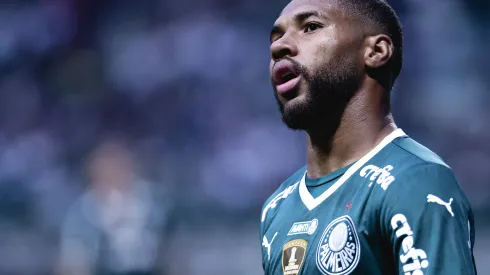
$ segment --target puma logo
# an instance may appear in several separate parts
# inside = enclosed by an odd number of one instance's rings
[[[431,202],[436,203],[440,205],[445,206],[445,207],[451,215],[452,216],[454,217],[454,214],[451,207],[451,203],[453,202],[453,198],[450,198],[449,202],[444,202],[443,200],[436,196],[431,194],[430,193],[427,197],[427,202]]]
[[[262,247],[263,245],[266,249],[267,247],[268,260],[270,260],[270,250],[272,243],[273,242],[275,238],[278,233],[279,232],[276,232],[269,243],[266,236],[264,234],[263,238]]]

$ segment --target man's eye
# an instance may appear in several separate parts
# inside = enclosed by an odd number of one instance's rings
[[[315,31],[316,30],[322,27],[320,24],[316,23],[309,23],[305,26],[305,30],[304,30],[306,33]]]

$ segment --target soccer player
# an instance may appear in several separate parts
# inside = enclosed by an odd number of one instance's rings
[[[261,215],[261,228],[262,258],[265,274],[276,275],[282,274],[335,275],[357,274],[370,275],[386,274],[415,275],[474,275],[476,270],[473,254],[474,235],[473,216],[469,202],[460,188],[450,167],[434,153],[409,137],[395,125],[390,109],[390,91],[402,68],[402,32],[400,22],[392,8],[383,0],[293,0],[286,6],[273,26],[270,37],[271,62],[270,67],[272,83],[283,121],[290,129],[306,131],[307,137],[307,164],[283,182],[264,204]]]

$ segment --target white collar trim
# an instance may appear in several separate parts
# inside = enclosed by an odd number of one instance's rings
[[[326,191],[316,198],[313,197],[308,190],[305,182],[306,172],[302,178],[299,185],[299,194],[303,202],[308,209],[311,210],[315,208],[328,198],[338,189],[359,169],[363,166],[373,157],[379,152],[387,145],[395,139],[399,137],[406,136],[402,129],[398,128],[391,133],[386,137],[375,147],[368,153],[359,160],[353,165],[330,187]]]

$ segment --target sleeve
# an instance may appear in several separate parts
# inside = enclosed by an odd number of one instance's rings
[[[262,266],[264,273],[264,274],[268,274],[267,260],[268,260],[267,248],[266,247],[268,243],[268,241],[265,235],[266,231],[268,227],[269,219],[267,215],[268,210],[271,198],[269,197],[263,205],[261,212],[260,219],[260,237],[259,235],[260,240],[261,252]]]
[[[263,222],[260,222],[260,230],[259,234],[261,250],[261,256],[262,262],[261,260],[262,266],[262,268],[265,273],[265,261],[264,254],[263,243],[263,239],[262,241],[264,234],[264,226]]]
[[[380,212],[382,233],[386,236],[393,252],[395,266],[399,275],[443,275],[447,274],[458,275],[470,275],[477,274],[473,254],[474,236],[473,215],[468,201],[459,186],[450,168],[441,165],[427,164],[413,169],[404,175],[397,176],[397,182],[388,190]]]
[[[271,253],[270,242],[272,242],[275,236],[266,236],[268,230],[274,217],[277,210],[278,205],[282,199],[284,199],[295,189],[296,185],[290,186],[286,188],[282,188],[285,184],[283,183],[264,203],[262,207],[260,218],[260,238],[262,261],[262,267],[265,274],[270,274],[269,271],[270,268],[269,261]]]

